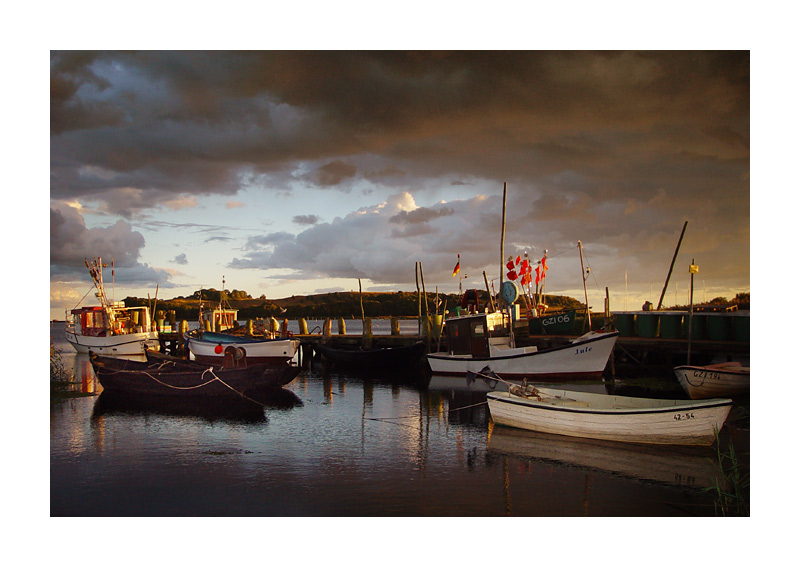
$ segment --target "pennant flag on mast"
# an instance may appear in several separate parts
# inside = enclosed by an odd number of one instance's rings
[[[458,254],[458,260],[453,270],[452,277],[455,277],[460,271],[460,254]]]

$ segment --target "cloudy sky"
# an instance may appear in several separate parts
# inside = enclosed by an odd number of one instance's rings
[[[683,224],[689,221],[664,304],[687,302],[690,259],[701,267],[695,282],[695,300],[750,292],[750,53],[746,51],[421,51],[98,52],[50,51],[50,316],[61,318],[91,287],[83,258],[115,259],[115,297],[155,295],[164,298],[188,295],[202,287],[237,289],[272,298],[345,289],[379,291],[415,290],[415,262],[422,262],[427,289],[455,293],[459,286],[484,288],[483,273],[498,283],[503,186],[508,183],[505,255],[529,254],[533,261],[548,253],[547,291],[583,298],[577,241],[582,240],[591,305],[599,311],[608,286],[613,310],[638,309],[645,300],[658,301]],[[462,281],[451,275],[460,253]]]

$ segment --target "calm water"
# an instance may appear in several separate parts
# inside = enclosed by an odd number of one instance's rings
[[[702,489],[712,485],[716,467],[709,461],[714,451],[699,449],[657,449],[575,440],[491,426],[484,392],[468,391],[463,380],[435,379],[420,386],[379,375],[365,377],[342,373],[326,373],[317,361],[262,407],[247,402],[199,407],[193,404],[134,404],[102,394],[50,403],[50,511],[52,516],[703,516],[714,515],[714,494]],[[51,324],[51,339],[85,391],[101,392],[86,357],[74,353],[63,337],[63,324]],[[729,435],[749,452],[749,428],[735,428]],[[603,384],[577,384],[575,388],[605,391]]]

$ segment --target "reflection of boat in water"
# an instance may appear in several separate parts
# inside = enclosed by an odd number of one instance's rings
[[[197,398],[191,399],[171,397],[154,397],[146,398],[126,396],[112,391],[103,391],[96,399],[92,414],[93,419],[109,415],[124,414],[149,414],[184,417],[195,417],[211,421],[226,421],[246,423],[258,423],[267,421],[264,409],[272,409],[285,410],[302,405],[302,401],[290,390],[283,388],[259,395],[257,401],[262,405],[243,398]]]
[[[696,447],[656,446],[625,444],[600,440],[573,438],[550,434],[499,427],[494,427],[491,433],[488,444],[489,451],[519,458],[538,460],[568,466],[591,469],[635,479],[699,489],[714,487],[716,483],[722,483],[723,479],[713,459],[713,453],[707,449]]]
[[[513,379],[506,379],[500,380],[492,377],[492,372],[485,368],[480,372],[468,372],[462,376],[450,376],[431,373],[428,385],[428,390],[447,391],[492,392],[496,391],[503,392],[508,391],[508,384],[521,385],[523,380]],[[599,383],[595,380],[583,380],[576,378],[563,383],[572,390],[596,393],[606,393],[607,389],[605,384]]]

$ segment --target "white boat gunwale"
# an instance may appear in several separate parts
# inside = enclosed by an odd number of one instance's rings
[[[719,407],[732,406],[733,399],[722,399],[699,400],[695,404],[689,400],[684,404],[669,406],[633,408],[602,408],[580,407],[568,407],[537,400],[521,398],[505,392],[487,392],[487,397],[499,402],[545,410],[573,413],[608,415],[639,415],[645,413],[673,413],[690,410],[707,409]],[[559,401],[568,401],[560,397]],[[630,398],[636,400],[645,398]]]

